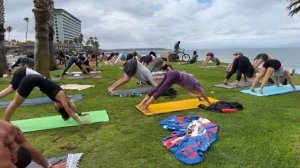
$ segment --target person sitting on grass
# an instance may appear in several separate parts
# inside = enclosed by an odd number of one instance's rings
[[[198,55],[196,50],[194,50],[193,53],[193,55],[191,59],[187,62],[182,62],[179,64],[193,64],[197,62]]]
[[[258,68],[259,65],[268,60],[272,59],[271,56],[265,53],[261,53],[259,54],[254,58],[254,62],[252,64],[255,69]]]
[[[134,58],[132,54],[128,54],[127,59],[128,59],[126,63],[124,65],[123,72],[124,70],[123,76],[109,87],[107,90],[109,93],[113,94],[116,89],[126,83],[133,77],[137,78],[140,81],[145,82],[155,87],[157,85],[153,79],[153,77],[150,72],[148,68]]]
[[[215,57],[214,54],[214,53],[209,52],[208,54],[207,52],[205,59],[203,60],[201,68],[206,68],[207,65],[209,61],[211,61],[215,62],[216,66],[219,67],[221,63],[219,58]]]
[[[75,55],[69,56],[69,58],[68,62],[61,75],[61,79],[65,74],[66,76],[66,72],[74,65],[72,64],[76,64],[84,73],[89,75],[92,79],[94,77],[88,72],[87,68],[80,59],[76,56],[78,54],[75,52],[72,53]]]
[[[67,95],[61,87],[52,81],[47,79],[41,75],[33,74],[28,75],[24,76],[24,75],[18,72],[14,74],[12,88],[17,91],[14,98],[8,106],[3,115],[3,119],[9,122],[10,122],[12,116],[15,111],[25,100],[30,94],[35,86],[36,87],[37,87],[51,99],[54,103],[54,105],[56,109],[61,115],[64,120],[68,120],[70,117],[78,123],[81,124],[85,124],[90,122],[85,120],[81,121],[74,113],[76,112],[80,115],[81,115],[73,105],[73,104],[69,102],[69,99]]]
[[[18,85],[17,83],[19,79],[20,79],[27,75],[34,74],[40,75],[39,73],[31,69],[25,67],[21,67],[17,69],[14,74],[11,80],[9,85],[4,89],[0,92],[0,98],[2,98],[13,92],[17,89]]]
[[[32,146],[27,140],[21,130],[17,127],[4,120],[0,120],[0,156],[1,154],[0,161],[0,167],[3,168],[24,168],[28,166],[31,162],[33,160],[43,168],[65,168],[66,164],[65,163],[61,163],[53,165],[50,165],[40,151]]]
[[[167,90],[174,84],[176,84],[187,90],[193,94],[198,97],[198,99],[202,101],[203,99],[209,103],[210,105],[211,103],[206,95],[203,90],[203,89],[197,79],[186,73],[177,71],[168,71],[164,78],[159,84],[158,86],[157,86],[145,96],[145,97],[138,105],[139,108],[148,112],[150,112],[148,107],[151,104],[156,100]]]
[[[274,59],[270,59],[270,60],[265,61],[259,73],[253,81],[252,85],[250,88],[251,91],[255,92],[255,88],[256,84],[260,81],[258,80],[263,77],[262,83],[261,84],[259,90],[260,93],[263,94],[263,89],[264,87],[267,83],[270,77],[273,74],[273,72],[276,77],[276,81],[275,81],[278,87],[279,87],[279,82],[284,83],[288,82],[292,87],[295,91],[296,89],[296,88],[292,81],[291,75],[290,75],[289,71],[283,68],[280,61]]]
[[[247,81],[247,77],[252,78],[254,75],[255,77],[255,70],[251,64],[248,58],[245,56],[243,56],[241,55],[236,58],[235,58],[233,63],[232,66],[231,70],[227,75],[223,83],[226,85],[228,84],[228,81],[233,74],[236,73],[237,73],[236,82],[236,86],[239,87],[240,87],[240,81],[243,74],[244,76],[245,83]]]

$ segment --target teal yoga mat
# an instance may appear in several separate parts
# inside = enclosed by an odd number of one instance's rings
[[[77,122],[70,118],[69,120],[65,121],[64,121],[60,115],[55,115],[57,116],[52,116],[39,118],[29,119],[22,120],[12,121],[12,124],[17,126],[24,132],[30,132],[44,130],[58,128],[74,126],[78,126],[79,125]],[[109,118],[105,109],[100,111],[85,112],[89,114],[90,115],[82,116],[78,117],[82,120],[89,120],[91,124],[92,123],[103,122],[109,121]]]
[[[264,87],[264,94],[259,93],[259,89],[257,87],[255,92],[253,92],[249,89],[245,89],[240,91],[240,92],[252,95],[261,97],[262,96],[269,96],[281,94],[285,94],[290,92],[294,92],[293,88],[289,85],[284,85],[280,87],[275,86],[277,85],[271,85],[273,86],[268,86]],[[300,91],[300,87],[298,84],[296,87],[296,91]]]
[[[20,105],[23,106],[27,106],[31,105],[44,104],[48,104],[53,102],[50,98],[46,97],[42,97],[44,98],[39,98],[27,99]],[[82,98],[83,97],[79,94],[76,94],[71,97],[71,100],[74,101],[81,100]],[[0,102],[0,108],[6,108],[11,102],[12,101],[8,101],[4,102]]]

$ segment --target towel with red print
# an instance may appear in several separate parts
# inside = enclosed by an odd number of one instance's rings
[[[162,140],[163,145],[167,147],[174,154],[177,159],[187,164],[195,164],[201,162],[204,158],[203,152],[204,152],[209,148],[212,143],[216,141],[217,137],[218,126],[207,119],[201,116],[193,115],[182,117],[178,117],[175,115],[173,115],[161,121],[160,120],[160,125],[164,128],[168,130],[172,130],[173,131],[171,135],[166,137]]]

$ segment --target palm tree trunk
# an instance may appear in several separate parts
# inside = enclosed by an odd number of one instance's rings
[[[34,51],[35,59],[35,70],[47,77],[50,77],[49,66],[49,26],[51,16],[50,15],[50,7],[53,2],[52,0],[34,0],[34,7],[33,11],[35,16],[36,23],[35,21],[35,28],[36,32],[35,39],[35,47]]]
[[[0,77],[3,77],[3,75],[6,71],[8,67],[7,64],[6,54],[5,49],[4,40],[5,36],[4,21],[4,4],[3,0],[0,0]]]
[[[57,69],[57,68],[54,58],[55,54],[54,56],[53,40],[54,32],[52,24],[49,28],[49,58],[50,56],[49,63],[50,67],[49,68],[50,71]]]

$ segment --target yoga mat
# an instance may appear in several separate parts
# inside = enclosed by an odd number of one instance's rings
[[[189,99],[185,100],[175,101],[162,103],[152,104],[149,106],[150,112],[151,113],[142,110],[138,107],[136,105],[136,108],[146,115],[153,115],[162,113],[166,113],[178,111],[193,109],[197,109],[200,104],[208,105],[209,104],[205,101],[201,101],[198,99]],[[219,101],[219,100],[212,98],[209,97],[209,99],[212,103],[215,102]]]
[[[213,85],[216,87],[224,88],[228,89],[237,88],[236,83],[237,82],[232,82],[234,83],[229,83],[226,85],[222,83],[222,84]],[[250,86],[252,83],[252,81],[246,81],[248,82],[240,81],[240,83],[241,87],[248,86]]]
[[[270,96],[274,95],[283,94],[287,93],[294,92],[293,88],[289,85],[284,85],[280,87],[275,86],[277,85],[271,85],[273,86],[268,86],[264,87],[263,92],[265,93],[261,94],[259,91],[259,88],[256,88],[256,92],[253,92],[249,89],[245,89],[240,91],[240,92],[252,95],[261,97],[262,96]],[[298,85],[296,85],[296,91],[300,91],[300,86]]]
[[[98,79],[103,77],[100,75],[96,75],[92,77],[94,78],[91,78],[87,75],[83,75],[85,76],[66,76],[60,79],[61,78],[52,78],[53,81],[61,80],[66,79],[70,80],[79,79],[87,79],[85,78],[94,79]]]
[[[66,163],[66,168],[78,168],[78,165],[79,161],[81,158],[83,154],[84,153],[76,153],[74,154],[68,154],[64,156],[60,157],[47,158],[47,162],[52,165],[55,165],[61,163]],[[42,167],[33,161],[25,168],[40,168]]]
[[[63,89],[74,90],[78,90],[78,91],[90,88],[90,87],[94,87],[96,85],[86,85],[72,84],[64,84],[66,85],[61,85],[62,90]]]
[[[211,66],[206,66],[206,68],[223,68],[223,66],[222,65],[218,66],[214,65],[209,65]]]
[[[67,72],[67,74],[82,74],[84,73],[80,71],[77,71],[73,72]],[[101,73],[101,71],[90,71],[89,73],[93,74],[97,73]]]
[[[27,99],[20,105],[23,106],[27,106],[31,105],[44,104],[48,104],[53,102],[50,98],[46,97],[42,97],[44,98],[39,98]],[[79,94],[75,94],[77,95],[73,95],[70,100],[75,101],[83,99],[81,98],[83,97]],[[7,101],[5,102],[1,102],[0,104],[0,108],[6,108],[11,102],[12,101]]]
[[[125,89],[115,90],[114,93],[109,94],[112,96],[125,96],[135,94],[140,94],[147,93],[152,89],[154,88],[152,87],[143,87],[141,88],[129,89]]]
[[[12,124],[17,126],[24,132],[29,132],[57,128],[68,127],[72,126],[76,126],[80,125],[77,122],[70,118],[69,120],[65,121],[62,119],[61,115],[57,115],[55,116],[51,116],[38,118],[28,119],[22,120],[12,121]],[[92,123],[103,122],[109,121],[108,114],[107,116],[106,110],[103,110],[99,111],[85,112],[89,114],[90,115],[82,116],[77,116],[82,120],[89,120],[91,124]]]

